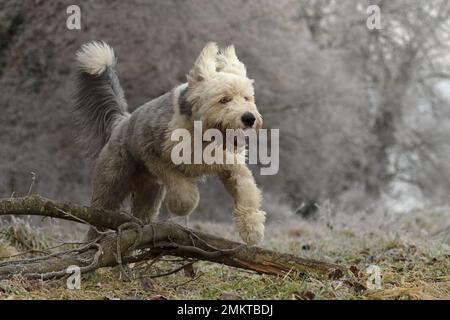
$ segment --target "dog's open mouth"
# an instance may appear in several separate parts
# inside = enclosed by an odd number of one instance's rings
[[[229,151],[234,152],[246,146],[248,132],[253,129],[231,128],[225,128],[220,124],[215,127],[222,133],[222,141],[218,142],[223,146],[223,150],[228,149],[233,149]],[[213,138],[214,142],[216,140]]]
[[[246,131],[248,130],[238,129],[237,130],[233,130],[233,134],[229,135],[226,135],[226,140],[229,145],[233,145],[234,148],[241,148],[245,147],[246,143]]]

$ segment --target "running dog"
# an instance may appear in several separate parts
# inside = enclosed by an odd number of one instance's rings
[[[241,238],[248,244],[256,244],[262,240],[264,232],[265,212],[261,210],[261,194],[250,171],[245,164],[174,164],[171,158],[171,152],[176,142],[170,138],[176,129],[185,129],[194,134],[194,121],[201,121],[203,129],[214,128],[224,133],[227,129],[258,130],[262,125],[262,118],[255,105],[253,81],[247,77],[246,67],[238,58],[233,46],[220,50],[215,43],[208,43],[200,53],[187,77],[187,81],[161,96],[144,104],[132,113],[127,112],[127,104],[116,73],[116,59],[112,48],[104,42],[91,42],[83,46],[75,55],[78,67],[75,97],[75,107],[82,129],[86,149],[90,155],[96,159],[93,175],[92,206],[107,210],[118,210],[126,198],[131,194],[131,209],[133,215],[145,222],[149,222],[157,215],[163,200],[171,214],[187,216],[195,209],[199,201],[197,183],[207,176],[217,175],[234,199],[233,218]]]

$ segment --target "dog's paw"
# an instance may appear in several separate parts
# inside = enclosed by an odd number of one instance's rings
[[[262,241],[264,234],[264,228],[265,217],[266,213],[261,210],[252,210],[240,208],[239,209],[235,208],[234,213],[234,220],[239,233],[241,238],[249,245],[254,245]]]

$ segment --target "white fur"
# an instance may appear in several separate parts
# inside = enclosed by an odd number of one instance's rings
[[[266,218],[266,213],[261,210],[256,210],[253,208],[247,208],[235,207],[234,212],[233,210],[235,224],[241,237],[246,243],[250,245],[254,245],[258,243],[263,240],[264,234],[264,225]]]
[[[221,50],[217,58],[217,69],[224,72],[233,73],[240,76],[246,77],[246,68],[244,64],[239,60],[236,54],[235,47],[232,45]]]
[[[76,59],[79,63],[79,67],[84,71],[92,75],[99,75],[103,73],[107,68],[115,65],[116,61],[113,49],[109,45],[104,42],[92,42],[82,46],[82,48],[78,51],[76,55]]]
[[[216,75],[216,62],[217,56],[219,52],[219,49],[216,43],[210,41],[203,49],[195,62],[194,67],[188,75],[188,81],[191,85],[196,82],[202,81],[206,79],[210,79]]]

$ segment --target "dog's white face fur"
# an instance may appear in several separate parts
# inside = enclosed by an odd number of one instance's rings
[[[187,98],[192,106],[192,116],[193,120],[201,120],[204,128],[217,128],[223,132],[227,129],[259,129],[262,125],[262,118],[257,109],[254,99],[254,95],[253,80],[249,79],[246,74],[246,68],[237,58],[234,47],[230,46],[220,51],[215,43],[208,43],[201,52],[188,76],[188,91]]]

